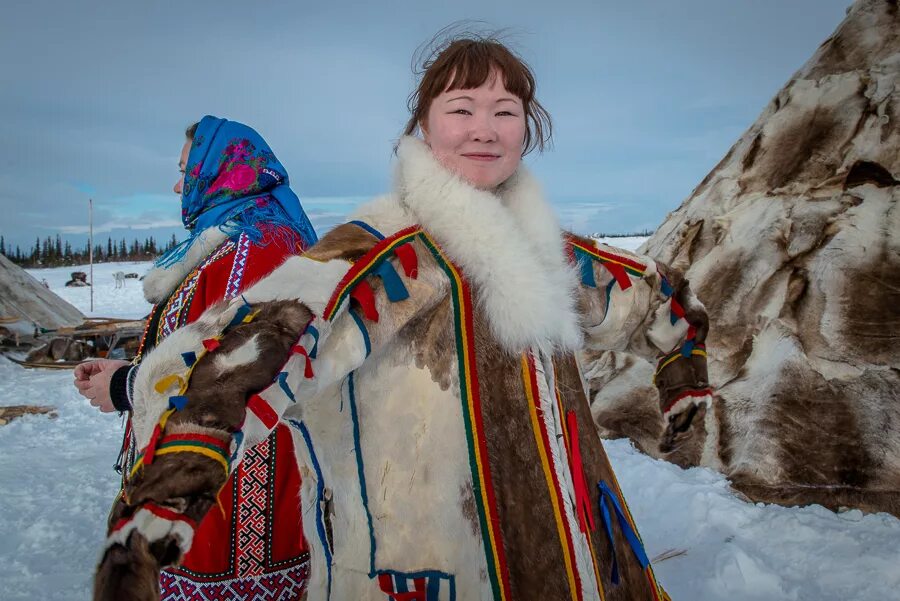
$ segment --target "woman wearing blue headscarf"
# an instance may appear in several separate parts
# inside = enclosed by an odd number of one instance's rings
[[[196,320],[212,304],[233,298],[282,263],[289,256],[301,253],[316,241],[316,235],[298,199],[290,187],[287,172],[262,137],[252,127],[208,115],[188,129],[179,164],[182,174],[173,191],[181,196],[182,219],[190,237],[160,258],[144,279],[144,296],[154,305],[134,362],[100,360],[80,365],[75,372],[75,387],[102,411],[131,411],[130,390],[142,356],[175,330]],[[179,567],[162,572],[160,580],[161,599],[298,599],[303,592],[308,574],[308,550],[302,532],[299,503],[300,479],[293,450],[293,436],[287,425],[279,425],[265,444],[249,455],[218,494],[219,511],[210,511],[198,526],[191,549]],[[126,482],[136,455],[129,419],[119,466]],[[111,514],[111,525],[131,511],[121,494]]]

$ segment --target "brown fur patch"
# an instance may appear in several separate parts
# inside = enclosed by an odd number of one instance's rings
[[[817,183],[833,175],[839,165],[834,158],[826,159],[830,154],[821,151],[839,143],[848,133],[843,121],[829,107],[818,107],[792,119],[780,130],[769,138],[763,138],[752,170],[748,171],[740,180],[741,189],[746,192],[767,192],[797,181]]]
[[[431,310],[420,312],[400,333],[401,344],[408,345],[412,350],[417,368],[427,368],[432,376],[432,380],[438,384],[442,390],[448,390],[453,381],[456,349],[455,340],[447,334],[453,326],[450,297],[447,296]]]
[[[337,226],[320,239],[317,243],[307,250],[304,256],[319,261],[324,261],[336,259],[341,259],[354,262],[364,255],[376,245],[378,240],[375,236],[359,226],[350,222]]]
[[[476,362],[489,462],[497,501],[502,539],[505,546],[513,599],[529,600],[550,599],[568,599],[570,595],[558,534],[556,530],[550,496],[535,440],[521,373],[520,357],[506,354],[491,336],[487,324],[476,313],[475,328]]]
[[[886,365],[897,365],[900,360],[900,256],[883,247],[883,251],[872,261],[865,265],[856,266],[852,281],[848,282],[841,304],[841,333],[846,351],[871,363]]]
[[[243,422],[247,398],[270,385],[289,355],[291,347],[312,314],[297,301],[277,301],[253,305],[259,312],[253,321],[235,327],[224,336],[219,348],[201,358],[194,368],[186,394],[189,400],[184,409],[173,414],[164,432],[200,427],[207,434],[216,430],[224,440]],[[128,503],[118,502],[111,516],[113,520],[131,516],[143,504],[151,501],[173,509],[199,523],[214,504],[217,492],[225,482],[226,476],[221,464],[210,458],[194,453],[157,455],[153,463],[142,468],[126,487]],[[128,586],[140,592],[156,590],[160,567],[178,563],[180,551],[172,540],[157,541],[148,546],[141,535],[131,535],[127,549],[111,548],[98,568],[94,599],[110,600],[133,599],[142,601],[150,597],[132,597],[132,592],[121,587]],[[254,336],[257,340],[258,356],[253,364],[223,372],[216,365],[216,357],[240,347]]]
[[[159,576],[160,567],[145,538],[136,531],[131,534],[126,542],[126,546],[116,545],[106,551],[100,563],[94,579],[93,601],[160,601]]]
[[[597,530],[592,538],[607,601],[631,601],[639,599],[653,599],[647,580],[640,565],[630,551],[630,547],[619,525],[614,526],[620,582],[616,587],[611,581],[612,550],[606,537],[602,531],[602,520],[599,514],[599,495],[598,482],[605,481],[614,492],[617,487],[614,472],[594,426],[588,402],[584,394],[578,367],[573,355],[554,357],[558,384],[564,412],[575,411],[580,437],[579,441],[585,475],[591,500],[590,504]],[[624,509],[625,499],[620,499]]]
[[[867,447],[860,443],[861,437],[856,412],[846,394],[814,372],[806,371],[798,367],[788,366],[779,377],[782,383],[769,400],[770,411],[759,425],[760,431],[771,432],[779,444],[779,463],[784,473],[780,479],[783,485],[809,488],[843,486],[861,489],[871,480],[878,463],[869,453]]]

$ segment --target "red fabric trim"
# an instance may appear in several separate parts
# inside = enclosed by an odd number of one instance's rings
[[[161,434],[161,428],[158,422],[152,433],[143,456],[143,465],[146,466],[152,464],[155,454],[156,447]]]
[[[625,269],[625,267],[616,263],[606,262],[600,262],[611,274],[617,282],[622,290],[626,290],[632,286],[631,281]]]
[[[664,414],[670,410],[677,402],[684,398],[691,397],[701,397],[709,395],[709,396],[713,395],[711,389],[707,389],[703,390],[692,390],[686,391],[682,393],[677,396],[670,402],[666,405],[663,411]]]
[[[330,320],[333,316],[332,313],[335,309],[337,304],[346,290],[352,283],[360,273],[370,268],[373,262],[380,256],[381,252],[394,243],[399,239],[412,234],[420,230],[419,226],[413,225],[396,233],[393,235],[380,241],[373,247],[362,257],[358,259],[341,279],[335,288],[330,299],[326,305],[322,314],[323,318]]]
[[[393,584],[391,576],[388,574],[378,574],[378,582],[380,590],[385,593],[389,594],[393,593]]]
[[[373,290],[367,281],[363,280],[356,285],[350,293],[351,298],[355,299],[359,304],[364,316],[371,321],[378,322],[379,315],[375,306],[375,299]]]
[[[571,410],[566,413],[567,424],[570,442],[570,469],[575,490],[575,498],[581,532],[586,532],[588,525],[592,531],[596,528],[591,508],[591,502],[583,468],[583,462],[581,457],[577,419],[575,412]]]
[[[159,444],[163,444],[167,442],[182,441],[201,442],[213,445],[223,450],[228,450],[229,443],[218,438],[198,433],[181,433],[179,434],[173,434],[163,437],[159,442]]]
[[[674,297],[671,300],[671,310],[674,315],[679,318],[684,318],[685,312],[683,308]]]
[[[272,430],[278,423],[278,415],[272,407],[261,397],[257,394],[253,394],[247,402],[247,410],[252,411],[263,423],[268,430]]]
[[[147,503],[141,508],[145,509],[157,517],[168,521],[185,523],[193,529],[196,529],[196,522],[182,514],[162,506],[152,503]]]
[[[400,261],[406,275],[412,279],[416,279],[418,274],[418,263],[415,251],[411,243],[406,243],[394,249],[394,253]]]
[[[291,349],[292,353],[300,354],[305,357],[306,361],[304,373],[304,378],[310,379],[314,377],[314,374],[311,361],[307,349],[303,346],[299,344],[295,344]]]
[[[218,348],[221,343],[218,339],[212,338],[201,341],[203,345],[207,352],[212,352]]]

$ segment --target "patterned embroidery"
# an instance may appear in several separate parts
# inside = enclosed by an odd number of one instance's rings
[[[274,454],[275,450],[271,436],[247,453],[240,467],[237,504],[238,512],[237,565],[238,573],[250,576],[255,576],[263,573],[266,565],[266,528],[267,516],[270,512],[268,493],[269,468],[267,458],[270,452]]]
[[[162,572],[160,582],[161,601],[220,601],[230,599],[239,599],[247,601],[292,601],[302,597],[309,579],[309,559],[307,553],[302,563],[280,571],[252,578],[242,578],[213,582],[197,582],[183,576],[169,572]]]
[[[234,250],[236,244],[231,240],[226,240],[188,275],[172,296],[166,306],[158,330],[156,338],[158,342],[169,335],[176,329],[181,326],[187,317],[187,310],[196,291],[196,285],[203,270],[208,266]]]
[[[390,601],[453,601],[455,597],[455,583],[453,577],[440,572],[426,571],[413,574],[393,572],[382,572],[378,574],[377,579],[379,589],[386,594]]]
[[[224,296],[225,300],[230,300],[236,297],[239,293],[243,279],[247,264],[251,242],[248,234],[242,233],[237,242],[236,249],[231,272],[228,279]]]

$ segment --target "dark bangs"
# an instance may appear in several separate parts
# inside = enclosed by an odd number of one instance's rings
[[[492,39],[463,38],[453,40],[437,49],[422,64],[423,75],[416,89],[409,97],[408,106],[411,115],[404,133],[411,136],[426,118],[432,102],[438,95],[449,90],[478,88],[497,72],[502,76],[504,87],[522,101],[526,119],[526,131],[523,146],[523,155],[537,148],[542,151],[550,141],[552,134],[551,116],[535,98],[535,79],[529,66],[502,43]]]

